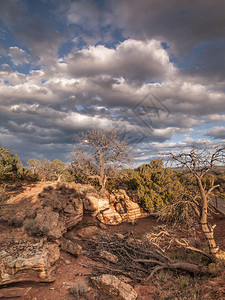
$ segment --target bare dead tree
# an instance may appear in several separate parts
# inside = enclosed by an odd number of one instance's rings
[[[197,218],[200,222],[201,228],[207,240],[210,249],[210,253],[215,255],[219,250],[216,244],[214,237],[214,232],[215,225],[210,226],[208,222],[209,208],[209,197],[215,189],[219,187],[219,185],[215,183],[214,179],[211,180],[211,184],[207,187],[204,181],[205,176],[213,171],[216,166],[220,166],[224,164],[225,160],[225,145],[219,145],[211,147],[207,146],[205,148],[201,149],[193,147],[191,151],[187,153],[185,152],[181,152],[176,154],[172,153],[167,154],[172,161],[185,172],[187,171],[193,175],[196,180],[197,185],[198,189],[196,190],[197,194],[192,196],[189,201],[195,213]]]
[[[118,132],[111,130],[90,130],[75,136],[75,140],[78,142],[74,149],[73,158],[74,156],[74,162],[78,168],[82,168],[88,178],[96,178],[99,182],[100,185],[103,190],[105,189],[106,181],[110,174],[110,171],[120,168],[131,161],[131,150],[128,146],[125,140],[120,140]]]

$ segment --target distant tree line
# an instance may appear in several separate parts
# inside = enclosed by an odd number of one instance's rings
[[[0,181],[9,181],[28,180],[37,181],[35,180],[51,181],[55,181],[60,180],[63,175],[64,177],[64,181],[70,181],[74,180],[73,173],[71,166],[66,166],[65,163],[57,159],[50,161],[46,159],[40,160],[33,158],[28,160],[27,164],[30,168],[23,167],[21,162],[17,155],[12,153],[9,149],[5,149],[0,146]]]
[[[45,159],[41,160],[34,158],[28,160],[27,163],[31,168],[23,168],[20,159],[8,149],[0,148],[0,181],[28,179],[26,180],[60,181],[72,181],[80,183],[88,183],[93,185],[100,190],[106,192],[107,189],[110,192],[115,189],[123,188],[144,208],[149,212],[154,214],[163,220],[176,226],[184,226],[187,228],[195,230],[198,223],[208,242],[211,254],[218,251],[214,238],[213,231],[214,227],[209,225],[208,218],[211,213],[211,207],[210,197],[213,195],[224,199],[225,181],[224,163],[225,161],[225,146],[219,145],[216,147],[207,147],[200,149],[193,147],[190,152],[172,153],[168,153],[168,159],[177,164],[178,168],[172,168],[164,166],[163,160],[153,160],[148,164],[144,164],[135,169],[123,167],[131,161],[131,150],[125,140],[121,140],[117,132],[100,130],[90,130],[75,137],[76,143],[73,154],[74,160],[68,165],[57,159],[50,161]]]

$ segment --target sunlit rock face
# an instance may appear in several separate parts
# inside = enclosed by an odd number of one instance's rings
[[[119,189],[121,190],[114,191],[110,194],[104,196],[94,195],[91,193],[87,193],[85,196],[84,205],[84,209],[89,212],[94,216],[95,216],[103,223],[111,225],[115,225],[119,224],[123,222],[132,222],[139,218],[147,216],[148,214],[144,212],[139,205],[130,198],[127,194],[125,190]]]
[[[122,300],[133,300],[137,299],[137,294],[136,292],[130,284],[125,283],[115,276],[113,275],[106,274],[96,277],[92,277],[92,281],[94,284],[96,286],[102,291],[105,293],[115,297],[115,299]]]
[[[15,245],[11,248],[7,249],[7,251],[4,250],[0,252],[0,286],[2,285],[14,283],[19,282],[31,281],[36,282],[51,282],[55,280],[54,271],[54,263],[58,260],[60,255],[60,251],[58,245],[54,243],[45,243],[45,244],[41,241],[35,244],[24,240],[23,244]]]

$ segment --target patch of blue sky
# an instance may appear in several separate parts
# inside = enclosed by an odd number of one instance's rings
[[[71,40],[67,40],[65,43],[61,44],[58,50],[58,58],[62,58],[68,55],[75,46],[75,43]],[[77,43],[76,44],[76,48],[78,49],[82,49],[84,45],[84,43],[78,39]]]
[[[218,63],[219,59],[218,55],[216,55],[216,57],[212,55],[210,60],[206,61],[204,58],[204,55],[208,55],[209,52],[218,51],[223,49],[221,48],[225,48],[225,38],[222,40],[218,40],[214,42],[204,42],[198,43],[194,49],[186,56],[182,56],[178,57],[173,53],[169,53],[170,57],[170,62],[174,63],[175,64],[177,68],[184,69],[199,69],[199,68],[203,69],[210,65],[215,65],[216,60]],[[221,55],[223,55],[224,51],[221,51]]]
[[[77,110],[78,111],[82,111],[84,108],[85,107],[81,105],[77,105],[75,106]]]
[[[189,137],[189,132],[188,134],[184,133],[177,133],[179,134],[175,134],[170,138],[169,142],[171,143],[178,143],[183,140],[187,137],[187,134]],[[167,143],[168,141],[168,140],[164,142],[165,143]]]
[[[201,120],[205,122],[195,127],[193,127],[193,129],[198,128],[202,128],[200,129],[204,128],[206,129],[216,126],[224,126],[225,124],[225,115],[223,114],[216,114],[217,117],[218,115],[218,119],[216,118],[202,118]],[[221,120],[219,120],[220,118],[221,115]],[[224,122],[223,120],[224,117]]]
[[[167,50],[171,47],[165,42],[161,42],[161,46],[162,46],[164,50]]]
[[[0,56],[0,69],[5,68],[5,65],[9,65],[10,67],[10,69],[13,65],[11,59],[7,56]]]
[[[97,5],[100,9],[101,8],[106,7],[109,2],[108,0],[94,0],[94,1]]]
[[[173,53],[169,53],[169,58],[170,62],[174,64],[177,68],[182,68],[182,62],[180,58]]]
[[[149,81],[149,80],[147,77],[144,82],[144,84],[152,84],[161,83],[164,81],[162,79],[158,78],[159,79],[155,78],[154,80]]]
[[[37,70],[41,70],[41,66],[37,64],[35,65],[36,64],[32,64],[30,70],[37,71]]]
[[[188,137],[192,139],[193,140],[200,140],[207,139],[206,135],[205,134],[205,130],[200,130],[201,129],[197,130],[194,130],[188,134]]]
[[[201,60],[201,56],[203,56],[209,52],[217,51],[218,50],[225,47],[225,38],[224,40],[220,40],[215,42],[206,42],[198,43],[194,49],[185,57],[181,60],[178,61],[179,68],[185,69],[200,68],[204,68],[210,63],[214,65],[215,61],[213,59],[213,63],[211,60],[205,61],[205,59]],[[216,57],[212,58],[218,61],[218,57]]]
[[[0,69],[6,68],[5,67],[5,65],[8,65],[12,71],[22,73],[28,75],[30,71],[32,66],[31,67],[31,63],[25,64],[19,64],[15,65],[9,56],[3,55],[4,56],[0,57]]]
[[[207,123],[207,122],[205,123],[192,128],[192,131],[187,135],[191,138],[197,140],[210,138],[209,137],[206,133],[215,127],[224,127],[225,129],[225,122],[213,122]]]
[[[17,45],[17,39],[15,37],[5,24],[0,21],[0,46],[1,46],[6,49],[9,47]]]
[[[55,17],[53,13],[56,8],[56,6],[55,4],[57,1],[54,3],[54,1],[48,1],[32,0],[26,2],[27,6],[27,11],[38,18],[39,19],[46,21],[48,21],[48,25],[49,25],[51,20],[51,16],[52,14],[52,19]]]
[[[115,28],[111,31],[111,24],[108,28],[109,32],[110,30],[111,32],[110,31],[111,40],[107,42],[105,42],[105,46],[109,48],[113,48],[115,49],[119,43],[121,43],[127,39],[127,37],[125,38],[123,34],[123,30],[119,28]],[[103,28],[103,32],[104,34],[104,30]]]
[[[30,63],[28,64],[24,64],[16,65],[11,62],[11,59],[8,64],[13,72],[16,72],[21,73],[27,75],[29,74],[31,69],[31,65]]]
[[[103,45],[109,48],[115,49],[119,43],[121,43],[126,39],[123,34],[123,30],[119,28],[114,27],[114,25],[110,24],[102,27],[100,23],[98,28],[90,28],[76,24],[71,24],[67,34],[70,36],[70,40],[68,39],[65,43],[61,45],[59,52],[62,55],[64,48],[68,52],[74,46],[76,49],[80,50],[89,45],[89,39],[92,40],[92,44],[97,45]]]
[[[19,65],[17,66],[13,65],[12,70],[15,71],[16,71],[23,74],[28,75],[30,73],[31,69],[31,64],[29,63],[30,64],[25,64]]]

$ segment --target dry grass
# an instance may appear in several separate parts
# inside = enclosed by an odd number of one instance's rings
[[[25,224],[25,227],[24,227],[27,232],[30,236],[35,236],[39,237],[42,236],[46,236],[48,234],[49,230],[49,228],[45,227],[41,230],[40,227],[41,224],[38,221],[32,219],[28,220]]]
[[[18,227],[22,227],[24,222],[24,218],[20,216],[14,216],[9,220],[8,224],[9,222],[9,225],[17,228]]]
[[[89,288],[88,286],[85,282],[81,281],[81,282],[74,283],[70,288],[69,290],[70,294],[71,294],[77,298],[81,297],[83,295],[87,292]]]

